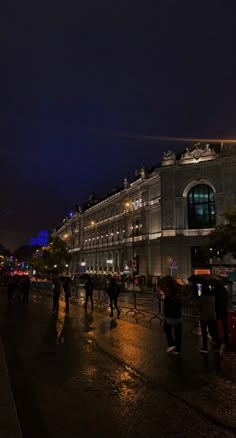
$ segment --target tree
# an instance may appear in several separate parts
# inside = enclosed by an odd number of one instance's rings
[[[55,237],[44,250],[42,255],[44,262],[45,266],[47,266],[47,269],[52,269],[56,267],[58,271],[59,271],[63,272],[65,268],[65,265],[69,263],[71,258],[70,254],[69,254],[67,249],[66,244],[63,240],[58,237]]]
[[[33,253],[31,258],[29,261],[30,266],[38,272],[42,272],[50,270],[56,270],[62,273],[65,269],[65,265],[68,264],[71,258],[70,254],[68,252],[65,242],[58,237],[56,237],[51,241],[47,247],[39,248]]]
[[[236,207],[235,207],[225,213],[224,216],[227,221],[227,223],[223,225],[218,225],[215,229],[209,236],[209,242],[214,250],[219,251],[223,254],[232,253],[235,258],[236,254]]]

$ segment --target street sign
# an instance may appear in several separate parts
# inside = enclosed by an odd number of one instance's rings
[[[171,268],[173,269],[177,269],[177,264],[175,259],[173,259],[170,265]]]

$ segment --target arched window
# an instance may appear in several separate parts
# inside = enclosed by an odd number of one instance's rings
[[[195,186],[189,191],[188,196],[188,225],[189,229],[211,228],[215,228],[215,198],[214,193],[210,186],[204,184],[200,184]]]

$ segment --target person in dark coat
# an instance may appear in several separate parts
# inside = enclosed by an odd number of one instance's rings
[[[54,313],[58,312],[59,308],[59,299],[61,292],[62,288],[62,284],[60,278],[57,276],[59,275],[55,275],[53,279],[53,311]]]
[[[164,332],[165,330],[168,345],[167,352],[168,353],[179,355],[180,353],[182,341],[182,305],[180,291],[181,288],[170,275],[165,277],[166,285],[164,303]]]
[[[112,277],[110,281],[110,283],[107,290],[110,301],[110,307],[111,311],[110,313],[110,317],[113,317],[113,303],[114,305],[114,306],[117,311],[117,316],[119,319],[120,315],[120,310],[118,306],[118,299],[120,291],[120,289],[119,285],[114,277]]]
[[[89,276],[85,284],[86,297],[84,307],[86,311],[87,309],[88,302],[90,299],[91,304],[91,308],[92,312],[94,308],[93,301],[93,293],[94,285],[92,280],[90,276]]]
[[[27,303],[28,303],[29,297],[30,286],[31,286],[30,280],[28,276],[27,277],[23,279],[20,288],[21,292],[23,301]]]
[[[67,313],[69,310],[69,301],[71,294],[71,281],[69,277],[64,277],[62,281],[64,291],[65,299],[65,309]]]
[[[198,304],[200,315],[200,320],[202,336],[202,347],[200,350],[201,353],[208,354],[208,332],[212,338],[213,343],[218,349],[219,345],[219,342],[217,334],[216,312],[215,299],[213,288],[206,283],[202,282],[201,288],[201,292],[198,298]]]

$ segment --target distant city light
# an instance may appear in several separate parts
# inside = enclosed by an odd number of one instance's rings
[[[30,246],[34,246],[38,245],[42,247],[48,245],[48,231],[46,230],[40,230],[40,231],[37,236],[35,236],[31,237],[30,242]]]

